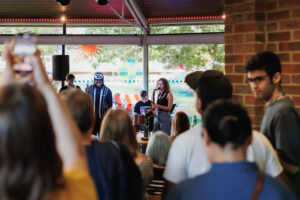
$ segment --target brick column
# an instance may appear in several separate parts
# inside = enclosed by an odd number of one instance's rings
[[[247,109],[252,119],[254,128],[258,129],[264,112],[263,102],[257,101],[251,93],[249,86],[245,84],[246,76],[244,65],[249,58],[257,52],[265,50],[269,50],[274,52],[280,56],[282,64],[283,78],[282,83],[284,91],[289,95],[300,113],[300,0],[225,0],[224,5],[226,18],[225,19],[225,72],[233,84],[234,90],[234,94]]]
[[[254,128],[258,129],[263,115],[263,103],[256,100],[251,93],[249,86],[245,83],[247,75],[244,66],[245,62],[253,55],[257,52],[265,50],[266,46],[265,25],[266,16],[265,11],[265,3],[261,1],[251,0],[244,1],[240,0],[226,0],[225,3],[225,43],[225,71],[226,75],[231,81],[233,85],[234,94],[247,109],[252,120]]]
[[[300,114],[300,0],[268,0],[266,4],[267,16],[266,20],[267,34],[266,32],[268,38],[267,43],[267,49],[273,51],[279,55],[281,59],[282,64],[283,80],[282,79],[283,90],[290,96],[297,108]]]

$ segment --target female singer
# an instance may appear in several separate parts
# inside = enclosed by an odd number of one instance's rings
[[[170,135],[171,125],[171,112],[173,104],[173,96],[170,90],[170,87],[168,81],[164,78],[160,78],[157,82],[157,87],[160,91],[156,104],[154,102],[153,106],[155,109],[155,115],[153,132],[155,132],[158,130],[160,130],[164,132],[169,135]]]

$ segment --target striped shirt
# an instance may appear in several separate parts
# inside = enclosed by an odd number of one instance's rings
[[[164,187],[165,181],[163,177],[164,168],[158,168],[154,167],[154,178],[150,184],[148,185],[147,192],[150,195],[160,195],[162,196],[164,192]]]
[[[99,119],[103,118],[108,109],[112,107],[112,93],[110,89],[104,85],[100,88],[100,90],[99,97],[97,97],[96,92],[96,87],[93,85],[92,85],[88,87],[88,93],[92,98],[94,103],[94,109],[96,114]],[[97,101],[96,102],[96,98],[100,98],[99,99],[99,104],[97,105],[95,105]],[[96,109],[97,107],[97,111]]]

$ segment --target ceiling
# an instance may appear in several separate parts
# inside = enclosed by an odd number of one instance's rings
[[[7,22],[11,19],[6,18],[25,18],[38,19],[42,18],[53,19],[57,19],[62,15],[66,15],[67,18],[75,18],[73,19],[82,18],[98,18],[117,18],[107,5],[103,6],[98,5],[95,0],[71,0],[70,4],[66,6],[62,6],[55,1],[57,0],[0,0],[0,22]],[[222,16],[224,11],[223,0],[135,0],[138,6],[147,20],[149,22],[153,23],[166,20],[178,20],[178,24],[181,21],[201,20],[208,19],[203,16]],[[116,11],[121,14],[122,12],[122,0],[110,0],[109,2]],[[129,18],[133,18],[129,10],[124,5],[124,17]]]

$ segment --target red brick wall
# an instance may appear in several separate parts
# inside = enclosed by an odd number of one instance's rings
[[[256,100],[251,93],[249,86],[245,84],[246,74],[243,66],[248,59],[258,51],[270,50],[276,53],[280,56],[282,64],[283,78],[282,83],[284,91],[290,96],[300,112],[300,0],[225,0],[224,6],[226,18],[225,19],[225,72],[232,82],[234,87],[234,94],[243,104],[247,108],[254,123],[254,128],[258,129],[264,112],[263,103]]]

